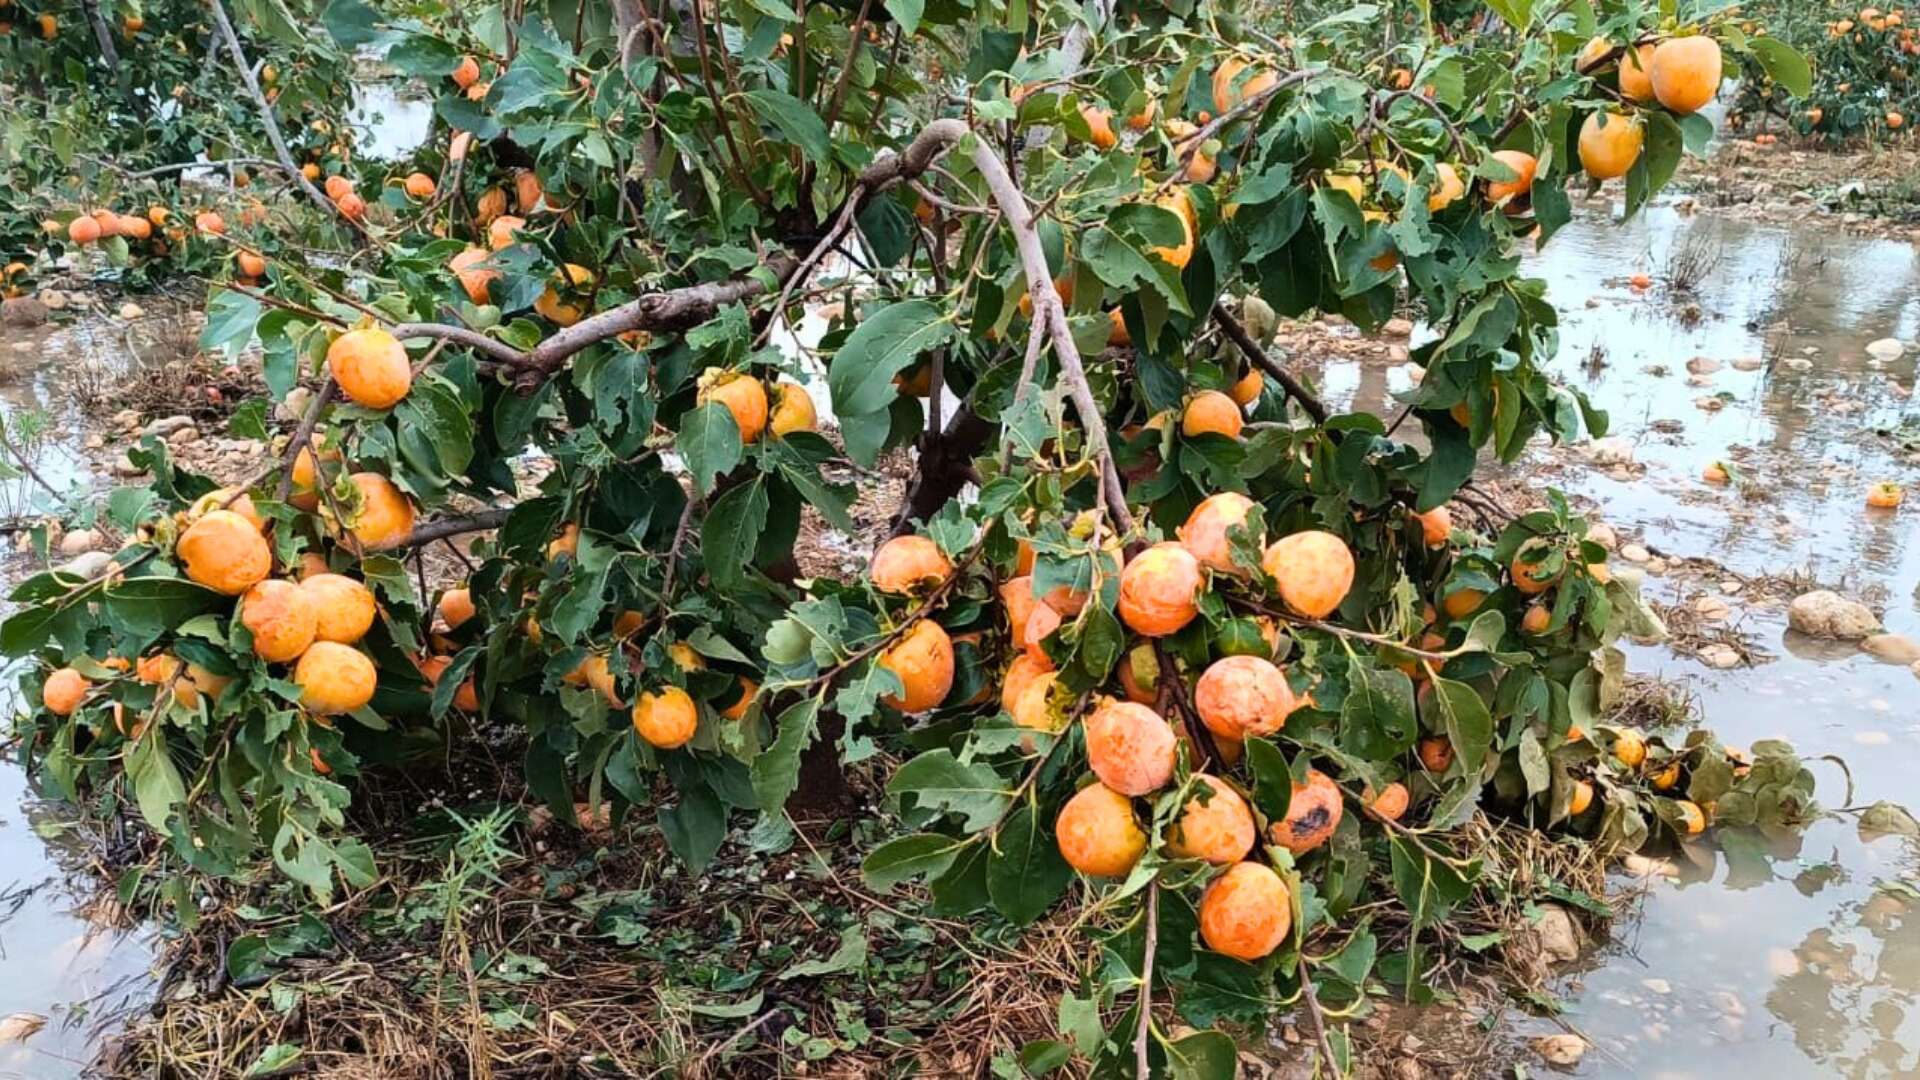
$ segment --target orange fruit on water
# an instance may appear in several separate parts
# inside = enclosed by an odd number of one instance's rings
[[[1231,557],[1231,546],[1228,534],[1230,529],[1245,524],[1248,513],[1255,505],[1252,499],[1239,493],[1226,492],[1208,496],[1196,506],[1186,521],[1176,532],[1182,545],[1202,564],[1220,572],[1229,573],[1237,572]],[[1264,542],[1264,530],[1255,530],[1256,544]]]
[[[279,579],[268,579],[257,583],[244,594],[240,606],[241,623],[252,633],[254,653],[266,661],[277,663],[295,660],[312,644],[315,635],[316,615],[311,596],[294,583]]]
[[[1177,632],[1198,614],[1197,600],[1203,585],[1201,566],[1191,553],[1178,543],[1162,542],[1147,549],[1126,566],[1120,575],[1118,609],[1120,616],[1129,628],[1150,638]]]
[[[1211,433],[1237,438],[1245,424],[1239,403],[1223,392],[1208,390],[1194,395],[1187,403],[1182,414],[1182,430],[1189,438]]]
[[[1055,822],[1056,842],[1063,859],[1078,872],[1093,877],[1119,877],[1129,872],[1145,851],[1148,839],[1134,819],[1130,799],[1099,783],[1093,783],[1079,791],[1064,804]]]
[[[298,586],[312,603],[316,621],[315,635],[317,639],[351,645],[359,641],[370,630],[376,615],[376,603],[372,592],[361,582],[340,574],[322,573],[306,577]]]
[[[1649,71],[1654,97],[1667,109],[1683,115],[1694,112],[1714,99],[1723,74],[1723,62],[1719,43],[1708,35],[1693,35],[1668,39],[1654,48]]]
[[[658,691],[642,692],[631,713],[632,725],[641,739],[658,749],[674,749],[687,743],[696,732],[698,713],[694,702],[686,692],[678,687],[668,686]]]
[[[410,388],[412,376],[406,352],[400,342],[384,329],[369,327],[348,332],[333,341],[326,352],[329,371],[342,392],[354,403],[366,408],[378,410],[388,409],[404,399]]]
[[[1643,103],[1653,99],[1654,93],[1651,76],[1652,60],[1656,47],[1655,43],[1647,43],[1627,51],[1619,61],[1618,76],[1619,88],[1623,96],[1634,103]]]
[[[758,379],[740,373],[710,369],[702,378],[698,399],[701,404],[717,401],[725,407],[733,417],[743,442],[752,444],[767,427],[769,409],[766,392]]]
[[[776,439],[798,431],[813,431],[817,429],[817,411],[811,397],[804,388],[794,383],[782,381],[775,384],[772,397],[773,404],[767,428]]]
[[[477,611],[467,588],[461,587],[447,590],[441,597],[437,607],[440,616],[448,630],[456,629],[475,616]]]
[[[933,708],[946,698],[954,678],[955,657],[951,640],[943,627],[929,619],[922,619],[893,645],[881,654],[878,662],[900,679],[903,689],[900,695],[887,695],[881,700],[902,712],[917,713]]]
[[[1497,204],[1529,193],[1537,167],[1537,160],[1533,155],[1514,150],[1500,150],[1492,155],[1493,159],[1500,162],[1517,175],[1515,179],[1508,181],[1488,181],[1487,198]]]
[[[353,647],[333,642],[314,642],[301,656],[294,669],[293,680],[302,690],[301,704],[310,712],[323,716],[351,712],[368,704],[372,699],[377,683],[377,672],[371,660]]]
[[[272,563],[271,550],[266,540],[252,522],[230,510],[217,510],[205,514],[182,534],[176,546],[176,554],[191,580],[221,593],[238,596],[268,576]]]
[[[1168,827],[1165,838],[1167,852],[1177,858],[1195,858],[1217,865],[1229,865],[1244,859],[1257,840],[1256,824],[1246,801],[1237,791],[1213,776],[1202,774],[1195,777],[1195,792],[1185,804],[1179,817]]]
[[[1580,130],[1578,140],[1578,155],[1583,168],[1594,179],[1605,180],[1623,176],[1639,158],[1644,145],[1645,131],[1640,123],[1616,112],[1597,111],[1588,115]]]
[[[1354,558],[1345,541],[1331,533],[1314,530],[1291,534],[1275,542],[1266,549],[1262,561],[1263,570],[1275,581],[1282,600],[1292,609],[1309,618],[1323,618],[1335,611],[1351,589],[1355,573]]]
[[[1281,729],[1297,703],[1282,670],[1267,659],[1249,655],[1236,655],[1223,658],[1211,664],[1195,683],[1193,689],[1193,705],[1208,730],[1220,737],[1240,742],[1248,737],[1269,735]]]
[[[1369,815],[1388,821],[1398,821],[1403,817],[1410,804],[1410,793],[1407,787],[1398,781],[1389,784],[1376,795],[1369,792],[1363,792],[1366,809]]]
[[[1207,886],[1199,905],[1198,918],[1202,939],[1211,950],[1249,963],[1267,957],[1285,941],[1292,925],[1291,894],[1284,881],[1268,866],[1255,862],[1238,862]]]
[[[1162,717],[1146,706],[1131,702],[1115,701],[1101,707],[1085,721],[1085,736],[1090,767],[1106,786],[1124,795],[1134,796],[1147,795],[1165,786],[1173,777],[1177,756],[1175,733]]]
[[[1899,485],[1889,482],[1881,482],[1870,487],[1866,500],[1867,507],[1878,509],[1893,509],[1899,507],[1904,499],[1904,493]]]
[[[1331,838],[1343,815],[1343,802],[1339,789],[1329,777],[1316,770],[1309,770],[1307,784],[1294,784],[1285,819],[1270,824],[1269,835],[1274,843],[1286,848],[1298,857],[1324,844]]]
[[[79,708],[92,686],[91,682],[73,667],[62,667],[54,671],[47,677],[42,689],[42,700],[46,708],[55,715],[69,716]]]
[[[501,276],[498,270],[481,267],[491,256],[486,249],[470,246],[457,254],[450,260],[449,267],[455,274],[463,291],[474,304],[490,304],[489,286]]]
[[[904,535],[889,539],[877,549],[871,561],[870,575],[875,587],[883,592],[901,595],[912,594],[937,585],[953,573],[952,563],[931,538],[915,535]]]
[[[362,505],[351,529],[352,535],[364,549],[377,551],[401,543],[411,534],[414,523],[414,507],[405,495],[385,476],[371,471],[351,474],[350,479],[359,491]]]

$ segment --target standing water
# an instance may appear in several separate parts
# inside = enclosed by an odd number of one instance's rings
[[[1851,771],[1852,803],[1916,802],[1920,757],[1920,679],[1905,666],[1788,632],[1780,605],[1745,607],[1746,578],[1799,571],[1875,607],[1888,630],[1920,639],[1920,506],[1877,512],[1864,507],[1869,485],[1891,479],[1920,494],[1920,408],[1911,407],[1920,319],[1920,259],[1908,244],[1863,240],[1813,225],[1783,229],[1681,212],[1669,204],[1620,223],[1602,211],[1580,215],[1530,263],[1563,314],[1557,376],[1589,393],[1633,452],[1630,468],[1586,468],[1564,450],[1534,454],[1522,471],[1593,501],[1601,517],[1659,554],[1712,558],[1727,571],[1682,584],[1649,574],[1648,594],[1672,604],[1704,590],[1727,601],[1733,626],[1762,650],[1754,666],[1717,671],[1663,646],[1629,647],[1630,668],[1681,683],[1728,746],[1784,737],[1808,758],[1833,754]],[[1566,1026],[1593,1042],[1574,1075],[1611,1078],[1920,1077],[1920,855],[1911,839],[1864,836],[1848,815],[1785,836],[1719,828],[1652,868],[1637,915],[1615,922],[1615,937],[1559,988]],[[1340,404],[1372,401],[1410,384],[1406,370],[1344,360],[1326,368],[1323,383]],[[1824,807],[1848,804],[1848,775],[1838,764],[1814,762]],[[1865,346],[1890,336],[1908,342],[1898,358],[1876,359]],[[1707,485],[1701,471],[1718,460],[1732,469],[1733,485]],[[1662,283],[1642,293],[1629,286],[1636,272]],[[1560,1033],[1560,1023],[1536,1021],[1526,1034]]]

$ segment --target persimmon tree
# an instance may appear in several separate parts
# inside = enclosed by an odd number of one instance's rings
[[[933,909],[1025,923],[1074,903],[1104,940],[1060,1042],[1029,1048],[1037,1062],[1084,1055],[1102,1072],[1230,1074],[1233,1044],[1215,1030],[1174,1038],[1168,1008],[1201,1029],[1302,1003],[1328,1061],[1350,1056],[1337,1026],[1372,978],[1421,989],[1420,936],[1477,888],[1482,856],[1459,828],[1478,816],[1627,850],[1724,822],[1797,822],[1811,813],[1811,778],[1786,746],[1757,746],[1747,760],[1700,730],[1672,740],[1608,723],[1625,672],[1616,637],[1659,627],[1557,494],[1513,517],[1469,487],[1480,458],[1604,430],[1605,416],[1550,375],[1558,321],[1544,283],[1521,274],[1521,245],[1545,243],[1571,216],[1568,188],[1618,176],[1635,211],[1705,139],[1724,54],[1751,44],[1719,14],[1498,3],[1498,33],[1381,43],[1371,6],[1290,28],[1207,4],[676,3],[404,13],[332,0],[301,49],[374,52],[434,97],[435,134],[404,163],[302,160],[262,112],[285,213],[189,238],[216,258],[203,346],[237,357],[252,343],[288,423],[266,469],[227,489],[175,468],[157,441],[134,453],[154,481],[110,495],[104,514],[128,539],[107,567],[52,569],[18,586],[3,645],[34,656],[28,742],[44,775],[72,797],[131,801],[184,868],[224,875],[266,857],[321,898],[374,877],[373,850],[346,825],[352,792],[384,771],[512,731],[529,795],[570,821],[580,800],[644,822],[696,871],[725,855],[729,830],[753,815],[855,814],[846,775],[882,763],[895,832],[864,861],[872,888],[922,881]],[[1336,412],[1271,344],[1280,319],[1329,313],[1369,329],[1404,311],[1427,327],[1411,356],[1424,375],[1386,414]],[[889,540],[859,580],[802,575],[794,553],[807,516],[853,534],[857,486],[896,449],[916,463]],[[1412,922],[1414,946],[1381,967],[1364,909],[1385,898]],[[457,586],[426,581],[424,550],[475,533]],[[148,198],[145,181],[102,172],[100,195]]]

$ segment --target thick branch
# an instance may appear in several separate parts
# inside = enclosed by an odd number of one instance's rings
[[[281,167],[325,215],[345,217],[333,203],[301,173],[294,161],[277,122],[272,105],[267,100],[246,58],[222,0],[209,0],[219,35],[224,41],[236,67],[261,117],[266,133]]]
[[[462,534],[496,529],[503,525],[512,512],[511,508],[495,508],[460,517],[441,519],[419,525],[405,538],[391,546],[396,547],[418,547],[435,541]]]
[[[1295,399],[1316,423],[1325,424],[1330,414],[1325,405],[1297,379],[1269,357],[1265,351],[1223,305],[1216,304],[1212,313],[1215,320],[1248,360],[1278,381],[1288,395]]]
[[[92,29],[102,56],[109,70],[113,72],[124,90],[128,83],[128,73],[122,67],[110,30],[101,14],[97,0],[82,0],[81,5],[86,18]]]

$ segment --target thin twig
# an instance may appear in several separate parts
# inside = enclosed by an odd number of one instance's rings
[[[300,453],[308,448],[321,414],[333,398],[336,388],[335,384],[329,375],[314,397],[289,443],[281,465],[282,475],[276,493],[277,501],[285,503],[292,491],[294,466]],[[316,488],[324,488],[326,484],[319,455],[314,455]]]
[[[269,141],[282,168],[325,215],[338,217],[358,227],[358,223],[349,218],[301,173],[295,164],[275,117],[272,104],[268,102],[246,58],[222,0],[208,0],[219,34],[226,44],[235,66],[259,112]]]
[[[1137,1076],[1144,1079],[1151,1076],[1149,1052],[1152,1025],[1151,1012],[1153,975],[1158,936],[1159,883],[1157,878],[1149,883],[1146,908],[1145,940],[1139,1003],[1139,1016],[1134,1042]]]
[[[1274,378],[1290,396],[1294,398],[1315,422],[1324,425],[1330,417],[1329,410],[1310,390],[1271,358],[1223,304],[1217,303],[1212,310],[1213,318],[1249,361]]]
[[[512,513],[512,508],[490,508],[470,515],[441,519],[416,526],[406,537],[389,545],[390,549],[420,546],[457,535],[496,529],[503,525]]]

